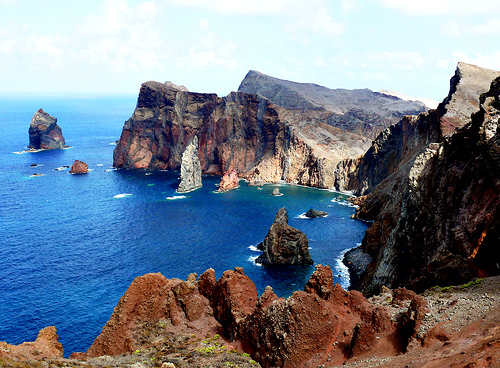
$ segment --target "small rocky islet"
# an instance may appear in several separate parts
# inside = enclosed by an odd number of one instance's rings
[[[237,91],[222,99],[213,94],[192,93],[169,83],[146,82],[142,85],[134,114],[125,124],[114,154],[114,167],[161,169],[180,167],[187,146],[196,140],[201,173],[221,175],[235,171],[240,177],[258,185],[282,181],[315,187],[354,191],[358,197],[355,218],[372,222],[358,251],[370,256],[362,259],[369,264],[360,275],[357,290],[346,291],[334,284],[330,268],[317,265],[303,291],[296,291],[288,299],[277,297],[269,286],[261,296],[240,267],[226,272],[216,281],[213,269],[199,276],[192,274],[184,281],[151,274],[136,278],[119,303],[103,331],[86,353],[73,354],[75,367],[103,356],[123,357],[138,354],[143,366],[194,366],[207,357],[212,364],[229,365],[228,351],[250,354],[241,364],[259,364],[264,367],[407,366],[472,366],[482,361],[493,367],[500,364],[499,333],[500,309],[499,253],[500,225],[499,203],[500,127],[500,73],[460,62],[450,84],[450,93],[436,109],[428,110],[421,104],[410,105],[395,97],[358,89],[345,99],[313,99],[319,93],[332,96],[337,92],[319,86],[282,81],[251,70]],[[37,360],[37,354],[21,353],[6,344],[0,351],[0,359]],[[371,99],[371,111],[348,112],[360,97]],[[324,151],[325,142],[336,142],[340,152]],[[289,104],[294,100],[306,105],[315,100],[315,109]],[[370,114],[378,113],[377,123],[361,120]],[[48,348],[52,349],[56,340],[51,330]],[[154,140],[167,135],[170,140]],[[49,358],[62,360],[60,354]],[[388,114],[387,105],[395,106]]]

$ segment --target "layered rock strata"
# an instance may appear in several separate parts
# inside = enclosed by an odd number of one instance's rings
[[[314,264],[310,255],[308,247],[308,241],[306,235],[302,232],[288,225],[288,215],[285,208],[280,208],[276,214],[275,219],[268,232],[263,242],[256,247],[263,252],[254,262],[266,265],[285,265]]]
[[[36,150],[41,149],[61,149],[67,147],[60,127],[58,126],[56,118],[50,115],[41,109],[39,109],[34,115],[30,123],[29,132],[29,144],[28,148]]]
[[[332,94],[321,107],[305,110],[298,106],[304,98],[312,101],[311,94],[303,94],[294,100],[297,106],[291,108],[289,104],[280,104],[281,99],[256,92],[260,95],[238,92],[233,92],[223,99],[213,94],[193,93],[169,83],[147,82],[141,86],[135,113],[124,125],[121,137],[114,151],[114,166],[118,168],[179,169],[181,156],[191,138],[195,135],[199,138],[198,152],[202,173],[219,175],[236,170],[241,177],[256,185],[267,182],[283,181],[322,188],[332,188],[335,184],[334,170],[339,162],[346,159],[353,159],[364,153],[369,147],[375,123],[366,123],[370,127],[358,128],[350,125],[363,125],[372,112],[356,113],[356,106],[367,106],[378,111],[386,111],[388,115],[382,119],[378,114],[376,120],[383,119],[383,127],[393,122],[395,116],[425,110],[423,106],[409,104],[393,97],[377,94],[373,103],[366,103],[366,90],[348,108],[352,116],[357,115],[356,124],[349,121],[336,124],[332,123],[330,117],[336,115],[345,120],[347,106],[336,110],[332,107],[338,102],[342,107],[351,99],[346,91],[339,92],[342,98]]]
[[[484,92],[488,91],[491,80],[487,79],[498,73],[460,63],[451,82],[450,94],[437,109],[416,117],[407,117],[380,135],[363,158],[358,173],[366,172],[358,176],[360,192],[369,191],[368,196],[361,201],[356,217],[375,221],[366,233],[361,247],[375,258],[361,279],[360,289],[367,294],[377,293],[382,285],[393,287],[402,285],[421,290],[436,284],[454,284],[479,276],[498,274],[500,269],[495,265],[500,257],[486,239],[496,235],[498,218],[496,211],[498,199],[498,188],[494,167],[499,163],[495,153],[496,147],[496,102],[498,98],[497,81],[492,84],[491,90],[480,99],[478,93],[481,85]],[[472,118],[465,119],[464,111],[476,111]]]
[[[190,140],[183,153],[182,152],[181,169],[180,182],[178,187],[177,192],[184,193],[192,191],[202,187],[202,177],[200,161],[198,155],[198,136],[193,136]]]
[[[423,103],[414,101],[405,101],[399,98],[365,89],[352,90],[342,89],[331,89],[311,83],[297,83],[272,77],[251,69],[245,77],[237,91],[261,96],[286,109],[298,113],[304,113],[334,127],[371,139],[375,138],[380,131],[400,120],[405,115],[416,115],[427,110]]]

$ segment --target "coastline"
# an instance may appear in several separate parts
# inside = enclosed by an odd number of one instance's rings
[[[372,257],[368,254],[362,251],[361,244],[358,244],[356,247],[346,250],[344,254],[343,253],[342,263],[347,267],[349,275],[350,284],[347,289],[350,290],[356,289],[360,281],[361,275],[370,263],[372,261]]]

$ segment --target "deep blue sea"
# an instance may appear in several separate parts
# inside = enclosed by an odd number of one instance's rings
[[[118,301],[135,277],[152,272],[160,272],[168,278],[186,278],[191,271],[200,274],[209,268],[215,268],[217,278],[226,270],[240,265],[262,293],[266,285],[271,285],[279,296],[289,296],[293,290],[302,289],[315,266],[290,268],[262,267],[252,262],[260,253],[254,248],[265,237],[278,209],[284,206],[288,211],[290,225],[306,232],[315,264],[329,264],[341,285],[348,287],[348,277],[338,258],[342,252],[360,243],[367,225],[349,218],[354,211],[345,201],[346,196],[339,193],[296,186],[278,185],[283,196],[275,197],[270,194],[276,186],[250,187],[242,181],[239,189],[220,194],[214,193],[220,178],[204,176],[202,188],[182,196],[176,194],[179,172],[153,172],[112,169],[113,143],[119,139],[124,121],[132,115],[137,96],[108,97],[22,96],[12,97],[0,96],[0,340],[13,344],[36,340],[39,329],[55,324],[66,356],[75,351],[86,351],[111,315]],[[40,107],[56,118],[70,149],[18,154],[29,144],[28,129],[32,116]],[[54,170],[73,163],[75,159],[85,161],[91,170],[87,175],[70,175],[68,169]],[[327,218],[306,219],[299,216],[311,208],[330,212]],[[31,177],[35,172],[44,176]]]

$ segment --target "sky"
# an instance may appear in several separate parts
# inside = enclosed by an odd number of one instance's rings
[[[496,0],[177,0],[91,0],[79,1],[57,0],[0,0],[0,93],[71,93],[138,94],[141,83],[151,80],[162,82],[171,81],[192,91],[225,95],[236,89],[249,70],[257,70],[268,75],[297,82],[314,83],[331,88],[361,88],[394,90],[411,96],[431,98],[440,101],[447,95],[451,78],[459,61],[500,71],[500,1]]]

